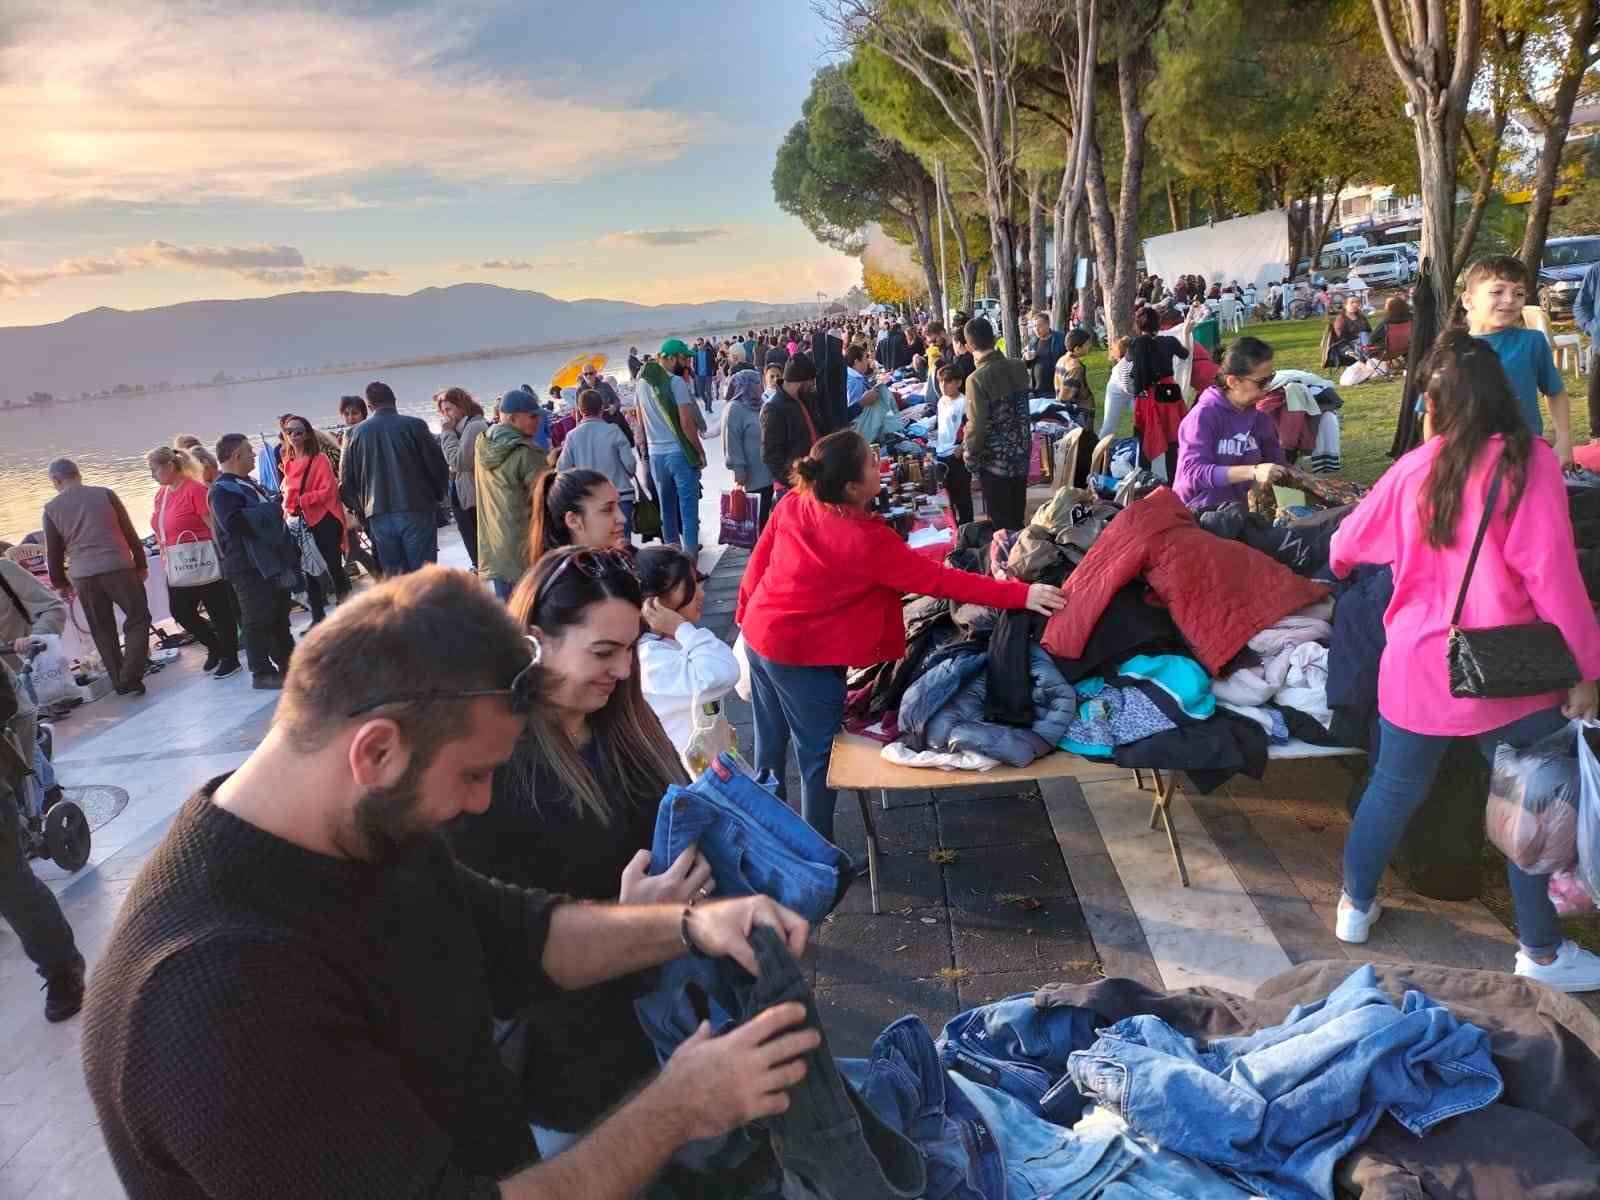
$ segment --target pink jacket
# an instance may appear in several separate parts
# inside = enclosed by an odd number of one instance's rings
[[[1447,643],[1450,620],[1485,501],[1491,473],[1499,460],[1501,438],[1494,437],[1471,472],[1453,545],[1441,550],[1427,544],[1417,502],[1443,441],[1436,438],[1399,459],[1337,531],[1331,543],[1330,566],[1341,577],[1358,563],[1391,565],[1396,589],[1384,619],[1388,642],[1380,663],[1379,712],[1389,722],[1415,734],[1464,737],[1485,732],[1564,701],[1564,693],[1488,701],[1452,697],[1448,684]],[[1579,573],[1564,483],[1557,458],[1548,444],[1535,438],[1522,499],[1512,520],[1506,520],[1504,484],[1498,514],[1491,520],[1467,595],[1461,625],[1472,628],[1546,621],[1559,627],[1586,681],[1600,678],[1600,628]]]

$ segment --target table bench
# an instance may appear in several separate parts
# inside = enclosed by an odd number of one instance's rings
[[[1087,770],[1117,765],[1057,750],[1022,768],[1003,766],[987,771],[952,771],[896,765],[881,757],[882,744],[859,734],[841,733],[834,739],[826,782],[831,788],[853,790],[857,796],[865,830],[872,913],[880,913],[877,834],[869,792],[878,791],[882,808],[889,809],[887,793],[892,790],[943,790],[1014,783],[1020,787],[1051,779],[1075,777]],[[1149,828],[1164,827],[1182,886],[1190,886],[1178,836],[1170,814],[1170,804],[1177,791],[1181,772],[1152,768],[1132,769],[1139,788],[1146,789],[1145,774],[1150,773],[1154,794]],[[1267,749],[1269,761],[1364,756],[1366,752],[1357,748],[1316,746],[1296,739]]]

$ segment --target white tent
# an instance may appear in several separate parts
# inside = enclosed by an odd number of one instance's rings
[[[1145,239],[1144,246],[1146,272],[1157,275],[1168,285],[1181,274],[1201,274],[1209,284],[1220,279],[1224,284],[1237,280],[1242,284],[1254,283],[1259,288],[1284,279],[1289,251],[1289,231],[1287,210],[1278,209]]]

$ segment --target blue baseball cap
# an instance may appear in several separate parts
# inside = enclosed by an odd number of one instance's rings
[[[519,389],[514,389],[504,394],[499,403],[499,413],[504,414],[513,414],[518,413],[535,414],[540,411],[536,397],[529,392]]]

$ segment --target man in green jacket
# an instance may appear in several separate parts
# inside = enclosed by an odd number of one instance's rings
[[[978,365],[966,381],[967,420],[963,451],[967,466],[980,485],[987,516],[1003,529],[1020,530],[1024,525],[1031,440],[1031,423],[1029,406],[1030,376],[1026,366],[997,349],[994,329],[987,319],[979,317],[966,323],[966,337]]]
[[[526,391],[514,390],[505,394],[499,405],[500,420],[478,442],[475,464],[478,516],[478,557],[480,577],[489,580],[500,599],[508,600],[515,585],[527,569],[532,484],[548,467],[547,456],[534,440],[542,418],[536,397]]]

